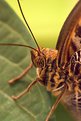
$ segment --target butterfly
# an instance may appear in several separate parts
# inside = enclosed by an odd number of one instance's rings
[[[33,48],[33,47],[27,45],[6,43],[0,43],[0,46],[20,46],[27,47],[31,49],[31,58],[32,62],[24,71],[24,72],[17,77],[9,81],[10,84],[14,83],[16,81],[26,74],[27,74],[30,69],[31,69],[33,65],[36,67],[37,72],[37,76],[36,80],[31,83],[24,91],[17,96],[12,96],[13,99],[16,100],[23,96],[25,94],[30,91],[30,90],[37,82],[41,84],[46,87],[46,89],[54,95],[57,96],[57,100],[56,101],[52,107],[45,121],[49,121],[51,116],[54,112],[60,101],[67,106],[68,110],[70,110],[78,121],[80,121],[81,117],[81,1],[78,2],[66,20],[61,31],[57,42],[56,49],[45,48],[41,48],[38,44],[24,16],[19,0],[17,0],[19,5],[19,7],[25,22],[37,46],[37,48]]]

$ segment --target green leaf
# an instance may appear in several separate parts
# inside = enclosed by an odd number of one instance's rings
[[[9,80],[15,77],[21,73],[29,64],[31,61],[30,50],[27,48],[15,47],[5,46],[7,47],[0,46],[0,121],[45,121],[45,119],[47,115],[50,110],[51,104],[51,99],[46,91],[44,87],[43,87],[38,84],[32,88],[30,92],[17,101],[16,102],[10,97],[13,95],[17,95],[25,89],[31,82],[35,80],[36,76],[35,68],[31,69],[31,70],[28,74],[15,84],[11,86],[8,84],[8,80]],[[35,47],[34,42],[26,27],[25,27],[21,21],[11,8],[9,7],[5,1],[1,0],[0,1],[0,42],[7,43],[20,43],[32,46],[33,47]],[[51,121],[54,121],[55,117],[54,114]]]

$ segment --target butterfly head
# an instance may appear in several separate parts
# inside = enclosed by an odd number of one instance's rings
[[[39,68],[43,68],[48,64],[48,60],[49,61],[51,65],[51,62],[57,58],[58,52],[57,50],[46,48],[40,48],[40,52],[38,51],[32,50],[31,53],[31,58],[33,63],[35,67]]]

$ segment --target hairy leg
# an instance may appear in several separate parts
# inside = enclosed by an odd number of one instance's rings
[[[56,102],[55,102],[47,116],[45,121],[49,121],[50,118],[52,114],[53,114],[57,107],[61,99],[65,93],[67,88],[66,84],[64,88],[64,89],[61,94],[60,94],[56,100]]]
[[[32,87],[38,82],[38,79],[34,80],[36,81],[31,82],[27,88],[17,96],[12,96],[13,99],[16,100],[20,98],[24,95],[29,92]]]
[[[14,78],[8,81],[9,84],[12,84],[20,79],[27,74],[30,69],[32,68],[33,64],[31,63],[21,74]]]

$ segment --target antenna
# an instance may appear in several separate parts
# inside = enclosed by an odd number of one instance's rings
[[[8,46],[6,45],[11,46],[16,46],[27,47],[36,51],[39,53],[40,52],[36,49],[30,46],[26,45],[13,43],[14,44],[10,43],[0,43],[0,46]]]
[[[24,20],[32,36],[37,46],[39,51],[40,51],[40,47],[39,46],[33,33],[26,19],[22,10],[21,5],[19,0],[17,0],[21,13]]]

